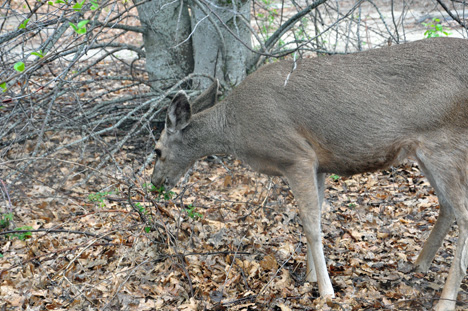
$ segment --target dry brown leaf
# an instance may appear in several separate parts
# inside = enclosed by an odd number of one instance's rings
[[[278,264],[274,256],[270,254],[266,256],[260,261],[260,266],[265,270],[267,271],[274,270],[278,268]]]

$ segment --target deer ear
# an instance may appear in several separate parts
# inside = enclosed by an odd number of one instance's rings
[[[218,80],[216,79],[214,83],[209,87],[194,100],[192,105],[193,109],[193,113],[195,114],[209,108],[213,106],[217,103],[217,99],[219,84]]]
[[[191,110],[191,106],[188,97],[184,91],[179,91],[173,99],[167,111],[166,120],[166,128],[169,134],[174,133],[183,129],[188,125],[192,114]]]

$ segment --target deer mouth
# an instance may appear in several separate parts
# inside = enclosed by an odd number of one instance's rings
[[[159,188],[163,187],[165,191],[168,191],[172,189],[175,185],[170,181],[169,177],[166,177],[156,178],[153,176],[151,180],[151,182],[155,187],[159,189]]]
[[[161,187],[162,186],[166,187],[166,186],[168,179],[167,177],[165,178],[154,176],[155,175],[154,173],[151,179],[151,183],[157,188]]]

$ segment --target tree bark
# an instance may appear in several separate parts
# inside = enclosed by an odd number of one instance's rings
[[[247,61],[250,56],[250,52],[246,46],[239,41],[239,39],[249,46],[251,45],[251,35],[245,21],[250,21],[250,0],[215,0],[208,2],[201,0],[193,0],[192,17],[192,29],[195,29],[192,39],[194,54],[194,72],[211,75],[217,78],[221,84],[231,86],[237,85],[246,77],[247,69]],[[212,82],[207,79],[199,79],[196,83],[195,87],[203,89],[209,86]],[[228,27],[236,34],[237,38],[232,35],[225,27]]]
[[[165,89],[171,86],[177,81],[185,77],[193,71],[193,54],[192,43],[190,39],[191,25],[189,10],[186,2],[182,0],[178,1],[168,0],[153,0],[149,1],[139,0],[135,0],[135,3],[144,3],[138,6],[138,12],[142,25],[145,29],[143,37],[146,54],[146,69],[154,89]]]
[[[245,45],[251,46],[251,36],[250,31],[246,24],[250,22],[250,0],[214,0],[209,2],[204,0],[175,0],[135,0],[136,3],[142,3],[138,8],[139,16],[145,31],[143,36],[146,54],[146,67],[154,89],[166,89],[192,72],[217,78],[221,84],[230,87],[238,84],[246,77],[247,69],[247,61],[250,56],[249,50]],[[193,88],[204,89],[213,83],[209,78],[196,78],[193,82]],[[236,36],[231,34],[225,27],[229,27]]]

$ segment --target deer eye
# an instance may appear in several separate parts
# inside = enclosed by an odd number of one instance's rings
[[[161,150],[159,149],[155,149],[155,151],[158,157],[161,158],[162,154]]]

